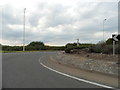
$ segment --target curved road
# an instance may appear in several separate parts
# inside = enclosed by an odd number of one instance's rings
[[[55,52],[26,52],[22,53],[5,53],[2,55],[3,65],[3,84],[2,88],[103,88],[95,85],[94,85],[83,82],[78,81],[74,79],[64,76],[49,70],[45,68],[39,63],[39,59],[42,58],[42,61],[45,60],[48,55],[54,55],[57,53]]]

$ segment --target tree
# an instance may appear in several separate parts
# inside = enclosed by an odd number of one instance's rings
[[[111,38],[109,38],[106,42],[106,44],[110,45],[111,44],[113,43],[113,39]]]
[[[26,46],[26,49],[29,50],[44,50],[45,48],[45,46],[43,42],[35,41],[33,42],[32,42]]]
[[[77,43],[68,43],[68,45],[67,43],[65,47],[67,48],[77,46]]]
[[[107,45],[112,45],[113,43],[113,39],[111,38],[109,38],[106,42]],[[115,43],[120,45],[120,41],[118,41]]]
[[[0,47],[2,47],[2,44],[0,44]]]
[[[42,42],[36,41],[34,41],[29,44],[27,45],[30,46],[44,46],[44,43]]]

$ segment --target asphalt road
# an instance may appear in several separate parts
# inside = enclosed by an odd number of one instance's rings
[[[41,65],[40,66],[39,59],[42,58],[42,61],[46,60],[46,57],[49,55],[53,55],[57,52],[26,52],[24,53],[5,53],[2,55],[3,69],[3,78],[2,82],[3,84],[2,88],[103,88],[95,85],[94,85],[83,82],[78,81],[74,79],[61,75],[55,72],[49,70]]]

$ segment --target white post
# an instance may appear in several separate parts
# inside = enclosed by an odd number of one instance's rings
[[[79,46],[79,39],[77,39],[77,46]]]
[[[115,54],[115,41],[113,39],[113,57]]]
[[[24,15],[23,19],[24,17],[23,24],[23,51],[25,51],[25,12],[26,8],[24,8]]]

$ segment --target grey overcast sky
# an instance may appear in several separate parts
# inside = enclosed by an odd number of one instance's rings
[[[113,33],[117,33],[118,31],[118,0],[82,0],[84,1],[78,0],[1,0],[0,9],[0,19],[2,27],[3,28],[0,28],[2,38],[0,38],[0,43],[6,45],[22,45],[23,31],[23,14],[24,8],[26,8],[26,37],[25,41],[26,45],[31,42],[34,41],[41,41],[45,43],[47,45],[64,45],[68,43],[76,42],[77,37],[78,38],[80,39],[80,43],[96,43],[102,40],[103,38],[103,21],[106,17],[105,26],[105,39],[106,39],[110,38]]]

